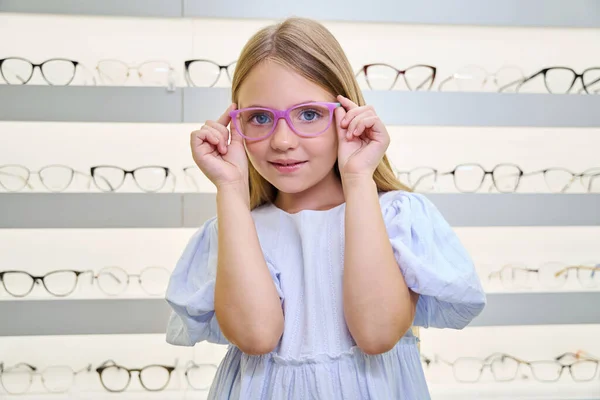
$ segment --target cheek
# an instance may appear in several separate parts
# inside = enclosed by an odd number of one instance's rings
[[[265,159],[266,155],[267,147],[263,142],[266,141],[260,141],[256,142],[245,142],[245,147],[248,157],[252,163],[255,167],[258,162],[259,164],[261,160]]]

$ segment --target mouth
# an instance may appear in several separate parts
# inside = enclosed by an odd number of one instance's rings
[[[301,167],[307,163],[307,161],[287,160],[279,160],[277,161],[269,162],[274,168],[281,172],[293,172],[301,168]]]

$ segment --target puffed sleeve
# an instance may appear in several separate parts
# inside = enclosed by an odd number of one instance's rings
[[[473,318],[480,314],[486,303],[485,295],[471,259],[455,233],[434,205],[423,195],[404,192],[392,192],[390,202],[384,208],[384,218],[396,260],[410,289],[419,295],[414,322],[414,326],[462,329],[470,323]]]
[[[173,310],[170,316],[167,327],[167,342],[175,345],[192,346],[196,343],[205,340],[212,343],[223,344],[229,343],[221,331],[214,310],[214,293],[216,277],[218,245],[217,223],[216,217],[207,221],[190,239],[171,276],[166,294],[166,300]],[[266,262],[282,302],[283,296],[279,280],[279,274],[268,261]]]

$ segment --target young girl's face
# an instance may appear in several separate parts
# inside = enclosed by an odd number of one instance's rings
[[[322,134],[314,137],[303,137],[296,134],[284,119],[277,120],[272,136],[256,141],[244,140],[248,156],[254,167],[263,177],[280,191],[286,193],[300,193],[316,185],[330,174],[334,174],[333,168],[337,158],[337,139],[335,118],[332,116],[332,122]],[[275,62],[265,61],[254,67],[240,87],[238,99],[238,109],[253,107],[264,107],[279,110],[286,110],[294,106],[312,102],[336,102],[335,96],[291,70]],[[315,115],[310,110],[294,118],[305,120],[315,119]],[[267,120],[262,114],[253,117],[260,123]]]

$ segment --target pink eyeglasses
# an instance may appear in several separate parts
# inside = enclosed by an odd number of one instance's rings
[[[302,137],[314,137],[323,133],[328,130],[332,122],[335,108],[341,106],[341,103],[331,102],[311,102],[294,106],[286,110],[279,110],[270,108],[256,107],[245,108],[231,111],[229,115],[232,119],[234,127],[241,136],[247,140],[254,141],[262,140],[272,135],[279,119],[285,119],[289,127],[298,135]]]

